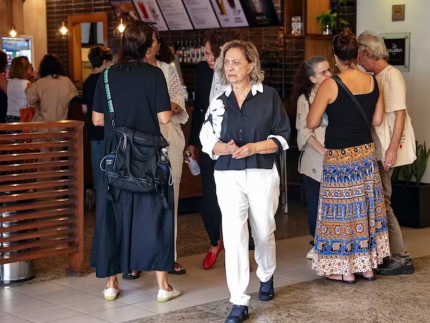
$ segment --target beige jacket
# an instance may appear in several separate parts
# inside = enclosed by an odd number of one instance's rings
[[[301,95],[298,100],[297,107],[297,111],[296,128],[298,132],[297,138],[298,148],[302,153],[300,157],[298,169],[299,173],[307,176],[321,183],[322,174],[323,157],[306,143],[312,135],[323,145],[324,145],[326,127],[320,127],[314,130],[307,128],[307,117],[310,107],[309,103],[306,99],[305,95]],[[313,90],[309,99],[311,103],[314,101],[315,93]]]
[[[33,119],[36,122],[49,122],[67,120],[69,105],[71,100],[79,95],[76,87],[68,77],[62,76],[56,79],[51,76],[47,76],[38,80],[26,89],[27,100],[34,106],[37,106],[37,111]]]

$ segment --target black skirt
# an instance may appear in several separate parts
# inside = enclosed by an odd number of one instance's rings
[[[140,194],[123,191],[119,192],[116,202],[109,202],[106,190],[101,190],[97,193],[96,222],[91,260],[91,266],[96,268],[96,277],[103,278],[122,273],[128,273],[133,270],[142,271],[169,271],[174,270],[174,237],[173,186],[165,187],[165,193],[170,209],[164,209],[161,196],[157,193]],[[106,182],[106,176],[102,179]]]

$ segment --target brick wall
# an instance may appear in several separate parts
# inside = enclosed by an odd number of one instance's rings
[[[109,47],[116,53],[119,46],[119,39],[114,35],[114,31],[118,23],[111,6],[109,0],[70,0],[64,1],[64,9],[62,0],[46,0],[47,12],[47,20],[48,52],[57,54],[63,59],[66,69],[68,70],[68,39],[57,38],[56,34],[63,20],[66,20],[69,15],[89,14],[99,12],[108,12],[109,33],[108,40]],[[282,32],[281,27],[264,27],[262,28],[242,28],[238,29],[242,38],[253,42],[259,50],[267,49],[267,45],[269,45],[268,60],[271,63],[264,65],[266,76],[265,84],[275,87],[282,95],[283,89],[282,68],[283,70],[282,41],[279,37]],[[285,93],[287,98],[290,92],[294,71],[297,66],[304,58],[304,39],[286,39],[286,64]],[[164,37],[173,42],[183,39],[194,39],[203,38],[203,31],[192,31],[190,32],[167,32],[163,33]],[[183,72],[185,81],[191,93],[194,88],[194,67],[184,67]],[[274,0],[275,7],[281,19],[281,0]]]

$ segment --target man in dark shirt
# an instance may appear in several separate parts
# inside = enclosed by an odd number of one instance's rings
[[[96,85],[99,77],[105,68],[110,65],[113,57],[110,49],[102,46],[96,46],[91,48],[88,58],[93,68],[93,72],[85,81],[83,85],[83,110],[87,115],[89,138],[91,142],[91,157],[93,173],[93,185],[96,191],[101,182],[102,174],[100,164],[104,156],[103,142],[104,138],[104,128],[102,127],[95,126],[92,121],[93,101]]]

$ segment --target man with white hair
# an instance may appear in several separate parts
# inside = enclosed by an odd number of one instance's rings
[[[385,44],[382,38],[369,32],[364,32],[358,37],[359,45],[359,64],[368,72],[374,74],[377,80],[379,88],[384,100],[385,114],[384,119],[395,115],[395,120],[390,144],[388,148],[385,152],[385,160],[382,160],[382,147],[378,137],[373,131],[373,136],[379,165],[381,178],[384,194],[389,232],[390,246],[392,256],[389,261],[384,261],[383,265],[379,266],[377,273],[385,275],[410,274],[414,273],[414,267],[410,255],[404,242],[399,224],[391,206],[391,198],[392,192],[391,177],[393,173],[393,168],[397,162],[397,152],[402,135],[407,114],[406,109],[406,85],[402,75],[399,70],[390,65],[387,61],[389,57]]]

